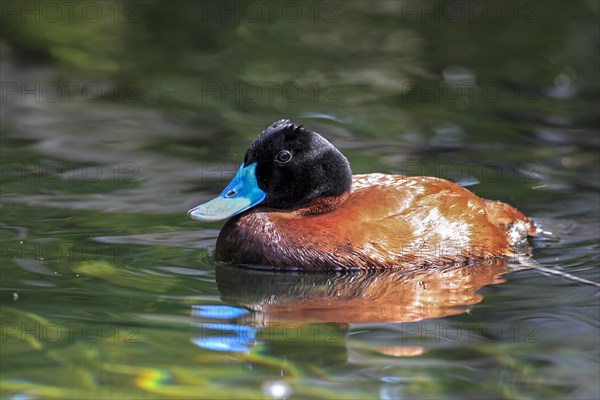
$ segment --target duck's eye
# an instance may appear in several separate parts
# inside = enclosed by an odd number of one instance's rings
[[[225,197],[230,198],[234,196],[235,196],[236,192],[235,190],[231,190],[226,193]]]
[[[282,163],[287,163],[292,157],[291,153],[289,151],[285,150],[282,150],[277,154],[276,159],[276,160]]]

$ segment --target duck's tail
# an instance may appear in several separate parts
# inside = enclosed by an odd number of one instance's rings
[[[515,208],[505,203],[498,201],[483,199],[484,204],[491,222],[508,232],[509,242],[512,248],[518,247],[524,243],[528,236],[537,236],[537,229],[532,220]]]

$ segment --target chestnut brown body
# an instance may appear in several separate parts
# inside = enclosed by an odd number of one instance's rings
[[[223,262],[264,266],[279,269],[325,270],[398,268],[409,269],[454,264],[515,254],[513,248],[535,232],[535,227],[529,219],[516,209],[504,203],[482,199],[466,189],[446,180],[430,177],[415,177],[381,174],[353,175],[351,190],[338,196],[320,197],[308,203],[289,209],[278,209],[258,206],[230,219],[221,230],[216,247],[216,259]]]

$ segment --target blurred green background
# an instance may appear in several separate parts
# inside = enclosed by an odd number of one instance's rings
[[[380,172],[438,176],[464,184],[479,195],[509,202],[533,217],[544,232],[533,244],[537,262],[598,282],[600,114],[599,1],[223,1],[4,1],[1,5],[0,71],[2,83],[0,121],[2,167],[1,384],[3,398],[482,398],[598,398],[598,297],[595,289],[531,271],[509,273],[506,264],[404,277],[269,274],[216,266],[210,255],[221,223],[201,224],[186,219],[186,210],[219,193],[237,169],[252,138],[276,119],[289,118],[323,134],[347,156],[355,173]],[[304,334],[290,337],[287,323]],[[396,291],[382,293],[385,281]]]

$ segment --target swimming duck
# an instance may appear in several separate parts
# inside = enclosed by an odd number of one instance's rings
[[[409,269],[468,263],[476,260],[515,255],[514,247],[536,232],[532,221],[509,204],[483,199],[455,183],[434,177],[393,175],[377,173],[353,176],[349,163],[339,150],[319,134],[287,120],[281,120],[272,124],[255,139],[247,150],[242,164],[233,179],[217,198],[187,211],[190,218],[201,221],[216,221],[228,218],[217,239],[215,257],[217,261],[264,268],[311,271],[396,268]]]

